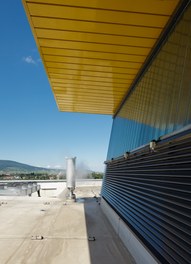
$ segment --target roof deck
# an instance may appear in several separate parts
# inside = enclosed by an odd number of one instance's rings
[[[57,187],[53,182],[54,191],[50,189],[50,183],[48,187],[42,185],[41,197],[37,197],[35,193],[30,197],[25,196],[19,197],[4,196],[0,197],[0,212],[1,216],[0,237],[0,263],[47,263],[71,263],[94,264],[119,263],[121,264],[134,263],[133,259],[129,253],[125,248],[106,218],[100,207],[100,186],[78,186],[75,191],[77,202],[68,202],[65,197],[66,191],[62,192],[65,184],[60,182]]]

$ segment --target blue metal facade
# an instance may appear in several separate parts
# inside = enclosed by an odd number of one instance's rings
[[[103,180],[102,197],[117,213],[140,239],[151,251],[161,263],[180,264],[191,264],[191,258],[191,143],[191,29],[191,5],[189,5],[180,19],[165,41],[142,77],[133,89],[114,118],[107,158],[106,172]],[[152,150],[149,144],[152,140],[156,140],[156,147]],[[177,133],[182,128],[184,133]],[[172,132],[172,136],[167,135]]]
[[[107,159],[115,158],[126,152],[145,144],[154,139],[157,140],[159,137],[177,130],[191,123],[191,8],[188,8],[180,22],[176,26],[172,33],[168,37],[167,41],[163,45],[153,61],[140,81],[129,96],[113,121],[113,125]]]
[[[170,137],[157,143],[155,151],[150,151],[149,145],[145,146],[134,152],[129,154],[126,158],[121,157],[108,163],[102,191],[102,196],[127,224],[131,229],[142,241],[158,259],[159,263],[182,264],[191,264],[191,167],[191,129],[184,132],[182,136],[178,135]]]

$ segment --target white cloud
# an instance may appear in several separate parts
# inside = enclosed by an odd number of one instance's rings
[[[28,57],[23,57],[23,61],[24,61],[29,64],[36,64],[35,60],[31,57],[33,56],[26,56]]]

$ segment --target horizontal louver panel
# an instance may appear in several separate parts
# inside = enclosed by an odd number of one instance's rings
[[[107,167],[102,190],[102,196],[130,227],[143,242],[162,263],[180,264],[187,264],[191,263],[191,136],[188,134],[181,137],[171,138],[158,142],[154,151],[150,151],[149,146],[140,149],[129,154],[128,158],[120,157],[107,163]]]

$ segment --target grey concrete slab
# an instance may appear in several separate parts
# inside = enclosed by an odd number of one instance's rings
[[[68,263],[75,264],[121,264],[134,263],[132,258],[102,212],[99,203],[99,199],[100,187],[92,186],[86,187],[78,187],[75,192],[77,199],[76,203],[66,201],[64,197],[60,198],[40,197],[0,197],[0,214],[1,218],[0,233],[0,264],[9,264],[50,264]]]

